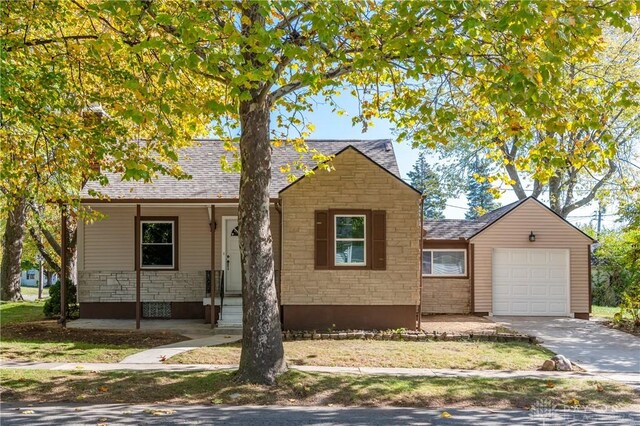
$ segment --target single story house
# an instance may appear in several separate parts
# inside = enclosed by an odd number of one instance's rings
[[[421,314],[448,313],[470,313],[486,315],[549,315],[588,318],[590,306],[589,238],[532,197],[495,210],[474,221],[422,221],[420,193],[402,180],[390,140],[309,140],[309,147],[325,154],[334,154],[332,171],[318,169],[314,175],[304,176],[301,171],[292,183],[280,169],[301,159],[310,161],[309,154],[300,154],[290,146],[274,147],[270,208],[278,297],[283,328],[301,330],[418,328]],[[135,318],[139,326],[140,318],[200,318],[220,328],[242,327],[242,290],[237,218],[239,175],[222,171],[219,158],[227,153],[219,140],[200,140],[181,152],[180,165],[193,178],[182,181],[163,176],[150,183],[122,181],[118,175],[110,175],[107,187],[91,181],[82,192],[82,204],[104,214],[105,219],[78,226],[78,296],[81,318]]]
[[[390,140],[353,141],[310,141],[307,146],[325,154],[334,154],[332,171],[317,170],[315,174],[290,182],[280,168],[299,160],[301,154],[289,146],[273,148],[271,199],[271,225],[275,256],[276,279],[283,327],[289,329],[363,328],[367,329],[416,328],[420,317],[421,194],[401,179]],[[81,318],[203,318],[221,327],[242,326],[241,274],[237,216],[239,174],[222,171],[219,158],[227,153],[220,141],[200,140],[181,153],[180,165],[193,178],[188,180],[160,177],[152,183],[122,181],[118,175],[110,175],[107,187],[91,181],[83,191],[81,203],[104,214],[105,220],[80,224],[78,230],[78,296]],[[106,198],[90,196],[100,191]]]
[[[486,315],[565,316],[588,319],[591,306],[590,246],[595,241],[532,196],[497,209],[474,220],[425,220],[423,229],[422,280],[422,314],[452,313]]]

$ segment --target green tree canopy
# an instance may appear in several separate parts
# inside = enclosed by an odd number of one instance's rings
[[[444,210],[446,209],[447,197],[445,192],[440,182],[440,178],[437,172],[431,167],[426,158],[426,152],[421,150],[415,163],[412,170],[407,174],[410,184],[417,189],[423,194],[423,208],[424,218],[428,220],[439,219],[444,219]]]
[[[88,100],[100,103],[120,126],[121,134],[146,141],[129,145],[105,158],[121,158],[129,154],[157,152],[157,156],[135,157],[121,167],[126,177],[151,178],[156,165],[147,158],[175,161],[176,149],[210,122],[207,132],[224,139],[230,154],[222,161],[241,170],[239,201],[239,225],[245,306],[240,378],[270,384],[285,367],[275,287],[272,240],[269,225],[269,190],[272,141],[292,144],[304,152],[305,123],[301,115],[312,108],[312,99],[319,96],[336,109],[335,96],[346,86],[360,99],[360,113],[354,121],[365,126],[376,116],[386,117],[400,129],[399,137],[420,144],[446,143],[470,132],[460,117],[476,122],[471,106],[494,110],[513,136],[527,136],[527,126],[514,124],[534,120],[551,129],[561,121],[563,105],[558,83],[566,60],[587,60],[597,52],[603,24],[628,28],[627,18],[637,10],[637,2],[596,0],[588,2],[562,2],[394,1],[315,2],[281,1],[197,2],[183,1],[106,1],[64,0],[38,3],[13,3],[3,9],[3,66],[16,75],[7,81],[20,83],[21,61],[67,57],[71,60],[54,69],[69,72],[62,82],[91,83]],[[99,158],[102,151],[68,145],[87,166],[92,155]],[[25,138],[12,138],[21,156],[30,156]],[[37,136],[41,118],[27,128],[32,142]],[[37,105],[44,111],[51,107],[48,96]],[[32,164],[17,157],[9,164]],[[84,93],[75,89],[63,93]]]

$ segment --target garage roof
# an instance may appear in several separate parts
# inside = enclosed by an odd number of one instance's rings
[[[512,211],[529,200],[533,200],[544,207],[551,213],[555,215],[571,227],[585,236],[595,242],[591,237],[559,215],[534,197],[530,196],[499,208],[485,214],[474,220],[454,220],[450,219],[440,220],[428,220],[424,221],[425,240],[468,240],[482,232]]]

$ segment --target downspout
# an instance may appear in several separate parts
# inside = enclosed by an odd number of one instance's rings
[[[140,329],[141,315],[141,275],[140,266],[141,262],[140,258],[141,250],[141,226],[140,221],[141,211],[140,204],[136,205],[135,229],[134,233],[135,247],[135,253],[134,257],[136,277],[136,287],[135,291],[136,303],[135,309],[136,319],[136,329]]]
[[[283,238],[284,220],[282,204],[282,200],[280,197],[274,204],[275,209],[279,214],[280,223],[279,236],[279,245],[278,249],[279,253],[279,281],[277,289],[277,294],[278,306],[280,318],[281,328],[283,328],[283,318],[284,320],[283,308],[281,299],[282,287],[282,279],[283,259],[282,255],[283,251]]]
[[[419,283],[420,281],[419,290],[419,301],[417,319],[417,330],[421,329],[422,303],[423,278],[422,261],[423,242],[424,222],[424,204],[425,196],[422,194],[420,202],[420,230],[419,234],[420,238],[419,243]]]

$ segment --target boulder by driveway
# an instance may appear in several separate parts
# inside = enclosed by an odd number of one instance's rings
[[[534,336],[544,341],[543,346],[558,354],[562,354],[575,363],[591,372],[630,373],[640,373],[640,338],[624,332],[611,329],[597,322],[566,318],[542,317],[493,317],[492,319],[510,329]]]

